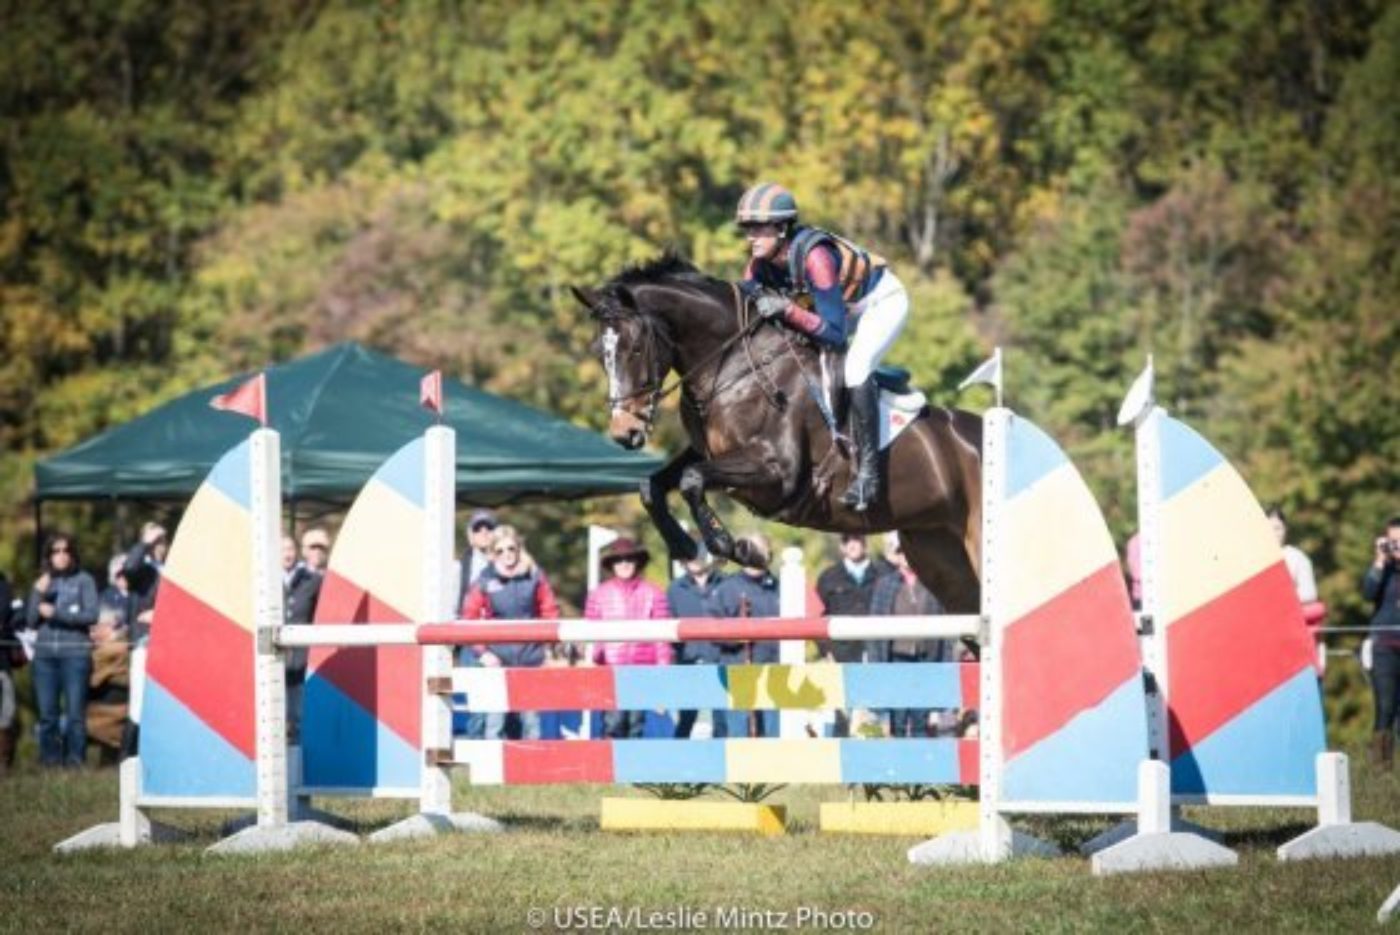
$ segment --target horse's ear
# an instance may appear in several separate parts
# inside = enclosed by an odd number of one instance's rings
[[[576,299],[584,306],[590,310],[594,309],[597,305],[599,301],[599,296],[596,290],[574,286],[569,286],[570,290]]]

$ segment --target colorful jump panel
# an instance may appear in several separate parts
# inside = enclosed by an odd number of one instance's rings
[[[1055,442],[1030,422],[1007,413],[1005,495],[997,513],[992,559],[1001,570],[993,620],[998,629],[1003,670],[1001,705],[1001,800],[1011,805],[1045,803],[1130,806],[1136,801],[1138,764],[1148,755],[1146,711],[1141,663],[1131,606],[1114,546],[1102,514],[1079,474]]]
[[[253,545],[249,499],[252,445],[246,441],[223,456],[194,495],[176,531],[162,573],[148,645],[141,729],[141,783],[143,798],[202,799],[252,802],[256,796],[254,685],[253,667],[255,622],[251,590]]]
[[[824,784],[874,783],[977,784],[977,741],[938,739],[854,740],[840,739],[728,739],[722,740],[472,741],[457,741],[454,747],[456,761],[470,766],[471,782],[476,785],[589,783],[616,784],[701,782],[716,783],[801,783]]]
[[[304,785],[318,790],[418,796],[421,769],[422,651],[412,645],[384,647],[310,650],[304,698],[302,745]],[[424,622],[420,544],[424,542],[424,439],[418,438],[404,446],[382,465],[358,495],[336,539],[316,610],[315,623]]]
[[[568,710],[726,709],[731,710],[826,710],[851,707],[883,708],[977,709],[976,664],[948,663],[854,664],[816,664],[800,665],[751,665],[629,666],[558,669],[462,668],[454,674],[454,690],[472,698],[472,711],[487,712]]]
[[[1157,535],[1143,540],[1158,571],[1147,598],[1159,609],[1167,650],[1167,706],[1174,794],[1197,798],[1308,797],[1316,794],[1315,759],[1325,748],[1325,734],[1312,640],[1279,547],[1263,511],[1242,478],[1217,450],[1191,428],[1158,410],[1140,431],[1153,433],[1140,458],[1156,449],[1158,487],[1144,504],[1157,512],[1143,524],[1156,523]]]

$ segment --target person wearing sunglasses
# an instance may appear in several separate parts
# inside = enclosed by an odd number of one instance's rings
[[[511,525],[500,525],[494,529],[489,550],[491,561],[480,573],[468,591],[462,607],[462,618],[470,620],[558,619],[559,609],[555,594],[546,576],[526,549],[524,537]],[[473,647],[479,665],[486,667],[534,668],[545,665],[547,651],[541,643],[477,645]],[[540,738],[540,711],[489,713],[484,718],[484,739],[515,739],[536,740]]]
[[[39,721],[38,734],[41,767],[82,767],[86,750],[86,708],[92,664],[90,631],[99,616],[98,592],[93,577],[81,568],[74,540],[66,534],[55,534],[46,542],[42,571],[34,583],[26,608],[26,627],[38,630],[32,672]],[[65,726],[59,729],[62,712]]]

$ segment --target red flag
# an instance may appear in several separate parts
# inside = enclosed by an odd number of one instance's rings
[[[247,416],[256,420],[263,426],[267,426],[266,383],[264,372],[259,374],[230,391],[212,399],[209,405],[216,409],[233,412]]]
[[[440,417],[443,413],[442,375],[440,370],[434,370],[423,377],[420,382],[420,405],[432,411]]]

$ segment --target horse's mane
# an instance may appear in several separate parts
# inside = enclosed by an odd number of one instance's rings
[[[673,283],[690,285],[711,286],[722,282],[705,273],[676,251],[668,249],[659,256],[650,260],[627,266],[605,285],[606,290],[619,286]]]

